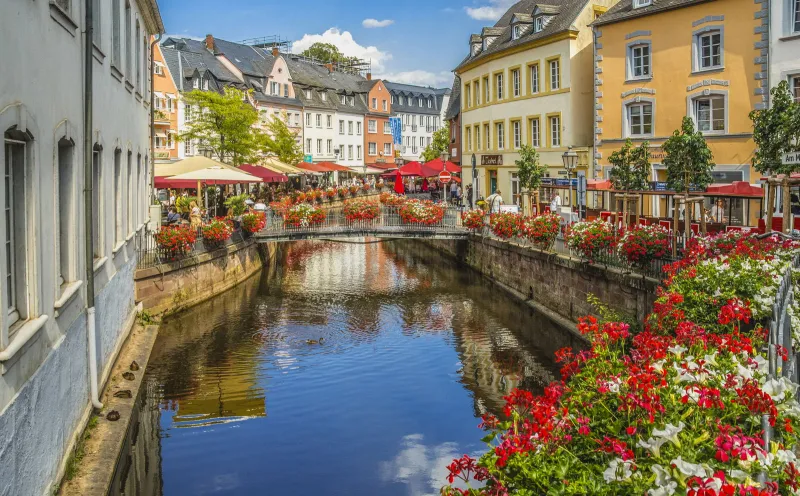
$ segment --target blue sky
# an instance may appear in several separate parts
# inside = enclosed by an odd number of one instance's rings
[[[158,0],[167,34],[200,37],[208,33],[220,38],[232,41],[261,36],[278,35],[293,41],[296,52],[316,41],[334,42],[345,54],[372,59],[374,74],[394,81],[448,87],[453,83],[451,71],[466,54],[469,34],[493,24],[514,1],[510,0],[407,0],[399,2],[372,2],[364,0],[293,0],[281,2],[258,0]]]

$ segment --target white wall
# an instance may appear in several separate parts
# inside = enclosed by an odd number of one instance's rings
[[[419,114],[403,112],[396,115],[402,119],[405,124],[402,131],[403,141],[403,145],[406,145],[406,149],[402,154],[402,158],[407,161],[415,160],[420,160],[420,156],[427,145],[429,138],[432,142],[433,132],[443,126],[445,123],[441,115],[431,114]],[[430,130],[428,130],[427,123],[428,118],[431,122]],[[414,139],[416,137],[416,153],[413,147]],[[415,131],[413,123],[415,117],[417,125]],[[407,144],[406,137],[410,138]]]
[[[791,20],[791,7],[793,0],[770,0],[770,12],[769,69],[770,87],[778,86],[780,81],[786,80],[791,76],[800,76],[800,31],[793,31]]]
[[[72,13],[66,17],[48,2],[0,2],[0,30],[4,40],[15,40],[0,46],[4,70],[0,72],[0,132],[15,126],[29,133],[25,205],[17,194],[14,205],[26,212],[27,272],[31,316],[45,323],[28,338],[25,329],[36,329],[29,320],[10,327],[2,311],[0,350],[10,350],[26,341],[9,359],[0,362],[0,494],[38,495],[50,492],[62,469],[65,456],[88,413],[88,358],[86,337],[83,202],[83,2],[72,1]],[[145,164],[149,162],[149,106],[145,80],[140,95],[111,74],[111,3],[103,1],[98,59],[90,61],[94,66],[94,141],[102,145],[101,204],[100,210],[102,258],[98,260],[94,276],[97,312],[98,370],[107,371],[134,319],[133,271],[135,267],[134,235],[146,219],[147,172]],[[129,188],[121,190],[122,242],[115,241],[114,149],[122,150],[122,176],[127,182],[126,155],[132,152],[133,172],[141,156],[140,175],[132,175]],[[59,285],[57,280],[59,257],[59,214],[67,208],[70,214],[68,245],[71,263],[68,280],[73,284]],[[58,177],[58,141],[63,138],[72,140],[73,177]],[[138,39],[141,74],[146,78],[144,27],[137,2],[132,2],[132,33],[135,37],[135,19],[142,30]],[[74,202],[58,199],[59,184],[71,181]],[[6,263],[0,264],[0,277],[6,278]],[[0,147],[0,163],[5,163],[5,149]],[[0,218],[0,232],[5,232],[5,220]],[[124,1],[119,15],[124,22]],[[5,202],[4,192],[0,191],[0,202]],[[5,260],[5,242],[0,257]],[[133,44],[132,55],[138,54]]]
[[[335,112],[330,110],[308,108],[304,108],[302,117],[303,119],[303,138],[302,145],[304,154],[311,154],[315,162],[324,161],[335,161],[334,150],[336,146],[337,130],[338,125],[335,119]],[[331,150],[328,154],[327,147],[327,141],[331,139]],[[317,140],[321,140],[321,152],[317,151]],[[329,128],[326,122],[329,116],[332,123]],[[307,141],[311,139],[311,146],[310,151],[307,147]],[[320,126],[317,128],[317,116],[319,116],[320,122]],[[308,118],[310,118],[310,126],[309,123]]]
[[[337,111],[334,116],[334,145],[339,147],[340,151],[339,157],[337,161],[338,164],[351,167],[364,165],[365,156],[367,151],[365,147],[365,136],[367,123],[363,114],[350,114]],[[344,134],[339,134],[339,120],[345,121]],[[353,160],[348,159],[348,147],[353,146]],[[348,134],[348,123],[353,121],[353,134]],[[361,156],[359,160],[357,151],[359,146],[361,147]],[[358,132],[358,122],[361,126],[361,133]]]

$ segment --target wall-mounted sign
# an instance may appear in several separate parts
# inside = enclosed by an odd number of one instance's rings
[[[313,161],[313,157],[311,154],[308,154],[304,155],[304,162],[308,163],[312,163]]]
[[[492,166],[503,165],[503,155],[481,155],[481,165],[488,166]]]
[[[782,160],[782,164],[789,165],[793,165],[800,164],[800,152],[792,152],[783,155]]]

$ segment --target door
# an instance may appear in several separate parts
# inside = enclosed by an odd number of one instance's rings
[[[520,188],[518,174],[516,173],[511,173],[511,199],[514,205],[520,206],[522,205]]]
[[[494,194],[497,189],[497,185],[498,171],[495,169],[488,171],[489,184],[488,189],[488,195]]]

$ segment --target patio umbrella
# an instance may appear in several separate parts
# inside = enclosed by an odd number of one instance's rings
[[[288,182],[288,177],[284,174],[278,173],[268,168],[249,164],[244,164],[240,166],[240,170],[261,178],[265,182]]]
[[[241,171],[216,165],[206,168],[173,176],[168,179],[175,180],[193,180],[197,181],[198,197],[201,190],[201,181],[210,184],[225,184],[248,183],[263,182],[261,178],[255,176]]]
[[[402,175],[399,170],[398,172],[397,170],[395,180],[394,191],[398,194],[404,194],[404,188]]]
[[[437,171],[437,174],[443,170],[453,173],[461,173],[462,168],[452,162],[448,161],[443,164],[442,160],[439,158],[437,158],[432,160],[425,163],[424,166],[431,170]]]

